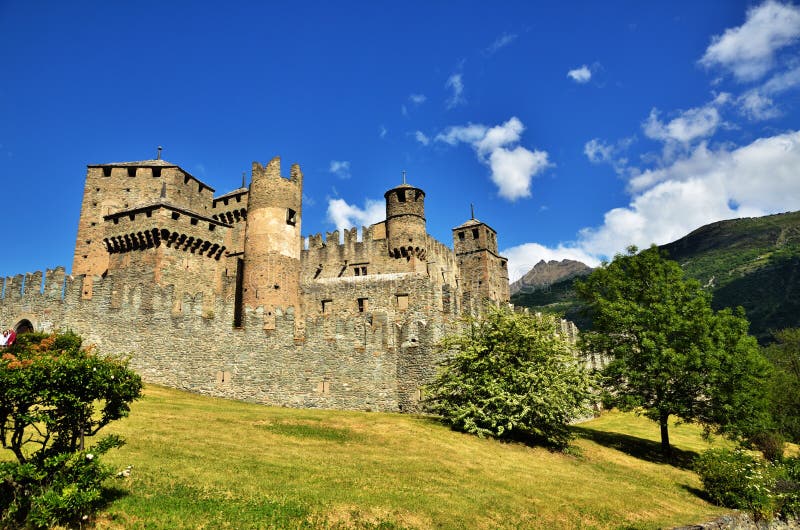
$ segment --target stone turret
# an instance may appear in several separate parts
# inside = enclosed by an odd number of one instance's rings
[[[391,257],[398,259],[402,258],[424,264],[425,257],[427,252],[426,245],[427,238],[424,205],[425,194],[423,190],[404,183],[385,192],[386,206],[386,227],[389,253]]]
[[[275,157],[265,167],[254,161],[248,196],[247,219],[244,248],[243,277],[243,302],[246,307],[264,309],[265,329],[274,326],[276,308],[294,307],[296,313],[300,307],[301,238],[302,172],[297,164],[292,166],[289,180],[280,175],[280,157]]]
[[[489,300],[496,303],[506,303],[510,300],[507,263],[507,259],[498,254],[497,234],[490,226],[478,220],[473,218],[453,229],[453,246],[458,262],[461,278],[461,289],[470,298],[476,301]]]

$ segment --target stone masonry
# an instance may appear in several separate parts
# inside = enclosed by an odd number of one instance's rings
[[[214,190],[178,166],[161,160],[88,165],[71,277],[63,268],[5,278],[0,299],[0,325],[21,330],[74,330],[105,353],[130,354],[132,367],[147,381],[200,393],[281,406],[403,411],[418,410],[422,386],[431,380],[441,355],[435,346],[443,335],[458,329],[460,315],[477,312],[484,303],[505,304],[510,300],[506,259],[498,254],[496,231],[474,218],[453,229],[453,250],[427,234],[423,190],[404,183],[386,192],[386,220],[362,229],[360,241],[356,228],[322,235],[301,236],[303,175],[298,165],[291,166],[289,178],[282,177],[279,157],[264,165],[254,162],[249,185],[215,197]],[[563,331],[575,334],[570,324]]]

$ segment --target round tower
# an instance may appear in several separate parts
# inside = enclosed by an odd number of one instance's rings
[[[396,258],[404,257],[408,259],[415,257],[424,259],[426,252],[426,245],[427,237],[424,204],[425,192],[420,189],[404,183],[385,192],[386,208],[386,226],[389,254]]]
[[[265,167],[257,162],[253,163],[251,183],[249,188],[243,262],[243,284],[242,301],[247,308],[263,307],[265,318],[274,317],[275,307],[287,308],[291,306],[298,310],[301,264],[300,260],[302,244],[301,231],[302,174],[297,164],[292,166],[289,180],[280,176],[280,157],[275,157]]]

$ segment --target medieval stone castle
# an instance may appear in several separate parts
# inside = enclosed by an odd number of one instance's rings
[[[360,242],[355,228],[322,236],[301,237],[303,176],[298,164],[291,167],[288,178],[282,177],[279,157],[265,165],[253,163],[250,185],[215,197],[214,190],[178,166],[159,159],[88,166],[71,276],[63,268],[5,278],[0,305],[0,324],[21,330],[74,330],[105,353],[130,353],[132,366],[146,381],[206,394],[284,406],[404,411],[417,410],[422,386],[432,378],[441,355],[434,346],[444,334],[457,329],[459,317],[487,303],[503,304],[509,301],[507,260],[498,254],[497,232],[474,217],[453,229],[453,250],[427,234],[423,190],[404,183],[385,192],[386,220],[362,229]]]

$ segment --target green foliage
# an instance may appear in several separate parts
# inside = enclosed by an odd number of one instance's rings
[[[746,510],[753,514],[756,519],[770,519],[774,517],[795,518],[800,514],[800,458],[791,458],[779,463],[771,463],[739,449],[735,450],[708,450],[695,459],[695,469],[700,477],[706,492],[712,501],[724,507]]]
[[[710,308],[710,297],[695,280],[686,279],[678,264],[665,258],[656,246],[638,253],[635,247],[594,271],[587,279],[576,284],[578,293],[588,306],[594,323],[593,330],[582,334],[582,346],[586,351],[603,352],[611,358],[604,372],[604,385],[608,391],[607,400],[624,410],[636,410],[660,424],[664,454],[670,453],[668,422],[670,415],[686,421],[698,421],[711,430],[745,438],[768,427],[769,417],[766,411],[765,383],[769,366],[760,354],[756,341],[747,334],[747,322],[742,315],[728,310],[716,313]]]
[[[36,334],[22,335],[17,344],[5,350],[0,361],[0,439],[2,447],[12,452],[18,461],[0,466],[0,517],[5,526],[24,525],[39,527],[51,526],[59,522],[73,522],[79,517],[93,513],[101,499],[101,484],[110,472],[100,464],[98,456],[123,443],[118,438],[108,437],[102,440],[90,451],[84,451],[84,438],[93,436],[107,424],[128,414],[130,403],[141,395],[142,383],[140,377],[129,369],[126,362],[95,355],[91,348],[81,349],[81,338],[72,333],[50,335]]]
[[[779,509],[778,499],[773,492],[776,482],[783,472],[780,467],[757,458],[739,449],[733,450],[708,450],[695,460],[695,469],[700,477],[706,492],[712,501],[722,506],[750,511],[758,519],[771,519]]]
[[[774,368],[770,385],[770,395],[771,411],[776,423],[777,429],[791,441],[800,442],[800,328],[789,328],[774,333],[775,342],[764,348],[764,354],[772,364]]]
[[[438,376],[428,389],[428,403],[430,410],[440,415],[455,429],[482,436],[509,437],[531,437],[557,447],[566,447],[571,437],[567,424],[575,418],[586,415],[592,398],[591,379],[568,342],[559,333],[559,319],[551,315],[533,316],[490,307],[481,318],[470,320],[464,332],[446,337],[439,347],[452,354],[442,364]]]

